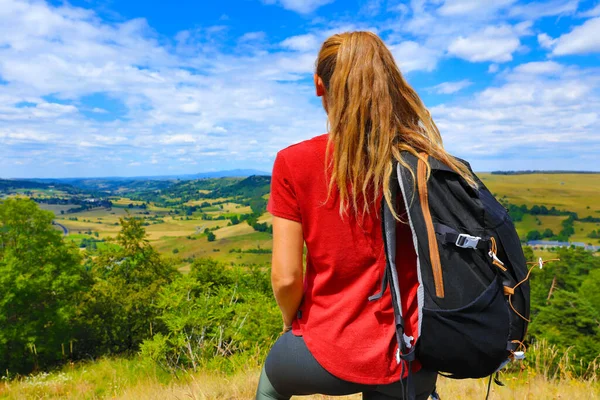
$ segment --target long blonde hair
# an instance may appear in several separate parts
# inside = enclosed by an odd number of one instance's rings
[[[351,207],[356,214],[367,212],[382,193],[391,210],[396,210],[393,205],[389,182],[393,169],[393,159],[404,165],[408,166],[401,156],[401,151],[407,151],[426,162],[428,178],[430,174],[430,166],[424,153],[441,161],[457,172],[471,185],[476,185],[468,168],[444,150],[441,136],[430,114],[417,94],[404,79],[391,53],[380,38],[371,32],[356,31],[332,35],[324,42],[320,50],[316,65],[316,72],[325,85],[325,101],[328,114],[329,142],[327,159],[330,160],[331,174],[329,185],[329,196],[336,186],[340,197],[340,213],[343,217]]]

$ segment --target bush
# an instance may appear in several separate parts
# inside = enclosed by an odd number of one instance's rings
[[[245,353],[258,347],[267,352],[275,339],[280,328],[280,315],[270,289],[268,272],[257,269],[228,268],[214,261],[202,259],[194,261],[189,275],[180,277],[160,290],[156,307],[167,329],[166,335],[157,335],[141,344],[141,356],[171,371],[188,368],[195,370],[216,358],[243,357]]]

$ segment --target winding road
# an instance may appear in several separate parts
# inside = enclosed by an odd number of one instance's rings
[[[63,231],[65,237],[66,236],[70,233],[69,232],[68,228],[61,224],[55,221],[53,221],[53,224],[60,227]]]

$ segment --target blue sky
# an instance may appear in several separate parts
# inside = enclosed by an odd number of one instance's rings
[[[311,85],[315,58],[322,41],[333,33],[357,29],[376,31],[388,44],[408,82],[418,91],[440,128],[447,150],[470,161],[476,171],[538,169],[600,170],[600,2],[596,0],[519,1],[515,0],[282,0],[162,1],[112,0],[42,1],[0,0],[0,177],[57,177],[161,175],[243,168],[270,170],[276,151],[288,145],[326,132],[326,117]]]

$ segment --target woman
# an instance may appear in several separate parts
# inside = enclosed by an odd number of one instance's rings
[[[321,97],[328,117],[329,133],[279,151],[273,168],[271,194],[268,209],[273,216],[273,234],[272,283],[275,296],[283,315],[284,333],[271,349],[262,372],[256,399],[288,399],[293,395],[321,394],[340,395],[362,392],[364,399],[401,399],[408,370],[396,360],[397,346],[391,297],[388,290],[379,301],[368,302],[368,297],[378,292],[385,266],[384,244],[382,239],[380,205],[382,200],[392,205],[389,183],[394,161],[402,162],[400,151],[424,152],[444,162],[469,179],[464,167],[444,151],[438,130],[418,96],[403,78],[389,51],[379,37],[370,32],[350,32],[331,36],[324,42],[318,56],[315,78],[316,94]],[[403,221],[404,204],[393,204],[397,219],[397,264],[407,336],[417,336],[417,285],[416,256],[410,229]],[[413,364],[413,375],[417,399],[425,399],[434,391],[437,373],[420,369],[418,361]],[[303,280],[303,245],[307,247],[306,274]]]

